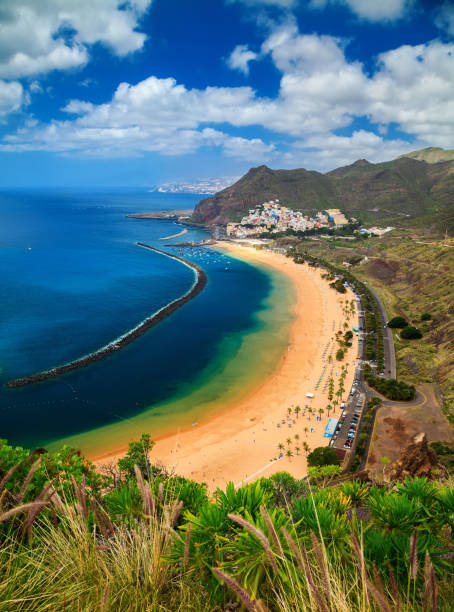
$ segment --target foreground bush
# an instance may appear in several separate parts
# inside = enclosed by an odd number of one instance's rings
[[[237,602],[252,611],[387,611],[452,610],[452,534],[454,527],[454,489],[448,484],[433,483],[421,478],[409,479],[396,487],[370,487],[356,480],[328,488],[312,487],[305,481],[298,481],[284,473],[236,489],[232,483],[209,499],[204,486],[185,479],[166,475],[145,477],[136,465],[133,477],[100,494],[70,477],[71,487],[62,486],[66,476],[62,472],[35,518],[30,539],[23,538],[23,524],[27,522],[34,502],[0,511],[0,522],[10,528],[0,544],[0,611],[62,610],[130,611],[221,610]]]

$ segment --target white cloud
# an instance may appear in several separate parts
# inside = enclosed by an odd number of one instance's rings
[[[117,0],[78,0],[74,2],[66,0],[15,0],[7,5],[3,4],[0,14],[0,77],[13,79],[47,72],[54,69],[63,70],[80,67],[88,62],[87,45],[97,42],[105,43],[117,56],[138,50],[143,46],[145,35],[136,31],[141,16],[151,4],[151,0],[141,0],[124,4],[124,8],[120,8],[122,3]]]
[[[249,49],[247,45],[237,45],[234,49],[230,55],[227,60],[227,64],[231,69],[238,70],[247,76],[249,73],[249,62],[257,58],[257,54]]]
[[[402,18],[414,3],[414,0],[306,0],[307,7],[317,9],[323,9],[329,4],[346,6],[355,14],[360,18],[374,22],[383,21],[393,21]],[[298,6],[298,0],[229,0],[232,2],[241,2],[245,5],[255,7],[273,6],[285,9],[291,9]]]
[[[442,2],[437,13],[435,21],[436,26],[454,36],[454,6],[451,1]]]
[[[136,84],[121,83],[110,101],[99,105],[83,100],[70,100],[63,110],[69,114],[68,120],[28,126],[4,139],[6,150],[46,150],[75,154],[104,156],[139,155],[150,150],[165,155],[191,154],[201,147],[218,147],[228,156],[235,156],[253,162],[268,159],[293,163],[310,155],[303,149],[314,148],[309,160],[321,168],[333,167],[356,157],[365,157],[371,160],[393,157],[409,148],[405,140],[392,140],[381,138],[395,124],[421,147],[432,145],[452,148],[454,127],[454,45],[433,41],[424,45],[404,46],[380,55],[374,73],[367,75],[361,63],[348,61],[344,52],[344,41],[328,36],[300,35],[294,21],[289,21],[274,30],[262,44],[260,55],[268,54],[281,74],[279,94],[274,98],[261,97],[250,87],[207,87],[203,89],[188,89],[171,78],[163,79],[152,76]],[[257,138],[245,138],[244,134],[228,135],[225,123],[237,128],[257,126],[285,136],[285,144],[275,145],[278,137],[273,134],[273,141]],[[352,136],[337,136],[332,132],[350,126],[354,119],[365,117],[377,128],[356,131]],[[223,124],[222,132],[214,128]]]
[[[292,150],[287,157],[286,163],[294,166],[300,163],[306,164],[311,168],[315,167],[323,171],[350,164],[357,159],[364,158],[371,162],[378,162],[393,159],[402,154],[409,151],[412,147],[408,142],[401,140],[386,140],[372,132],[364,130],[353,131],[352,136],[338,136],[334,134],[322,134],[314,135],[301,142],[295,142]],[[417,142],[412,148],[418,148]],[[309,151],[306,149],[314,149]]]
[[[0,117],[20,109],[25,99],[22,85],[18,82],[6,82],[0,79]]]

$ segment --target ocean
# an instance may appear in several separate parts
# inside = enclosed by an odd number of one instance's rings
[[[201,197],[193,194],[163,194],[137,190],[12,190],[0,192],[0,437],[27,447],[45,446],[51,448],[70,442],[90,455],[120,447],[146,430],[156,437],[197,421],[241,398],[273,370],[287,345],[291,320],[292,287],[285,276],[227,255],[218,249],[185,247],[179,252],[158,239],[178,233],[182,227],[169,220],[142,220],[125,218],[128,213],[192,208]],[[103,360],[50,381],[16,389],[6,389],[6,381],[63,364],[98,349],[124,333],[163,306],[185,293],[195,280],[193,272],[179,262],[136,246],[136,242],[143,242],[193,260],[205,270],[209,281],[202,293],[131,344]],[[199,240],[209,236],[205,231],[190,229],[180,241]]]

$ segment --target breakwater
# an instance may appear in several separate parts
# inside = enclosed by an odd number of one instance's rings
[[[151,250],[160,254],[179,261],[183,264],[192,269],[195,275],[195,281],[189,290],[182,296],[174,300],[145,319],[132,329],[94,352],[60,366],[9,381],[6,386],[10,388],[21,387],[55,378],[74,370],[80,369],[102,359],[126,346],[145,333],[152,327],[170,315],[201,292],[206,285],[207,279],[205,272],[195,263],[171,253],[166,252],[146,244],[138,242],[138,246]]]
[[[185,235],[188,231],[187,229],[183,229],[182,231],[176,234],[170,236],[159,238],[159,240],[164,241],[171,239],[176,238],[180,236]]]

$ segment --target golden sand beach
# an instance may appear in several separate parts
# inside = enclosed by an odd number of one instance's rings
[[[289,346],[273,374],[236,405],[225,406],[225,410],[211,419],[189,429],[158,440],[152,452],[152,461],[160,461],[176,473],[207,484],[210,489],[232,481],[237,484],[284,470],[299,478],[308,474],[304,442],[312,449],[330,442],[323,436],[328,420],[328,379],[332,375],[337,389],[342,364],[348,364],[344,398],[351,388],[357,352],[356,336],[342,363],[335,360],[335,354],[338,347],[334,337],[337,330],[345,331],[343,325],[346,319],[342,303],[355,297],[349,289],[346,294],[336,293],[321,276],[323,270],[296,263],[280,254],[229,243],[219,243],[235,256],[275,268],[290,277],[296,288],[295,319],[291,330]],[[97,459],[99,465],[120,456],[121,452]],[[289,447],[294,456],[288,458],[285,453]],[[356,323],[356,316],[349,321],[349,328]],[[339,408],[329,416],[339,417]],[[295,406],[300,406],[300,412],[295,414]],[[283,452],[278,449],[279,443],[284,446]],[[314,398],[307,398],[307,393],[313,394]],[[325,412],[321,415],[317,412],[320,408]]]

